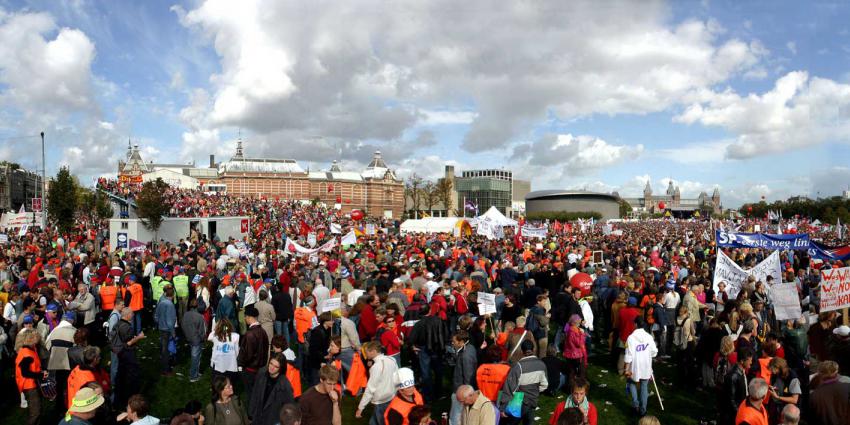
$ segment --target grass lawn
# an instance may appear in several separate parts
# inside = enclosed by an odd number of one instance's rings
[[[170,417],[173,411],[181,408],[190,400],[197,399],[205,405],[210,399],[210,389],[209,349],[205,350],[202,361],[203,378],[199,382],[190,383],[188,377],[189,352],[185,347],[180,351],[174,377],[161,377],[159,373],[159,342],[157,333],[152,330],[140,344],[139,358],[142,369],[142,392],[151,402],[153,415],[160,418]],[[697,425],[700,419],[713,417],[715,413],[715,398],[713,393],[693,390],[696,385],[679,383],[675,371],[675,363],[657,361],[655,368],[659,380],[658,385],[664,401],[665,411],[661,412],[657,397],[653,394],[649,401],[649,413],[658,417],[664,425]],[[625,380],[618,376],[606,353],[591,357],[588,375],[591,385],[588,399],[597,406],[600,424],[635,424],[638,420],[632,415],[630,397],[625,393]],[[17,395],[12,378],[7,367],[3,386],[6,390],[0,406],[0,424],[25,424],[25,410],[19,408]],[[366,410],[362,419],[353,418],[358,399],[347,395],[342,402],[343,424],[367,424],[371,410]],[[541,397],[536,424],[548,423],[556,404],[564,400],[564,394],[557,397]],[[432,417],[439,421],[440,413],[449,410],[449,393],[432,405]],[[52,403],[48,403],[42,424],[55,425],[60,418],[50,417]],[[450,380],[451,374],[447,372],[446,383]],[[109,357],[108,351],[104,356]]]

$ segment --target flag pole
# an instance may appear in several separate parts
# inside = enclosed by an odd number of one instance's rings
[[[656,381],[653,373],[652,377],[651,381],[652,380],[656,395],[657,395],[661,409],[663,412],[665,410],[663,404],[663,402],[658,389]]]

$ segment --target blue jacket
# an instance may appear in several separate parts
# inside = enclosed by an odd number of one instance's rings
[[[163,296],[158,303],[155,310],[155,320],[160,331],[174,331],[177,319],[176,309],[172,301],[168,297]]]

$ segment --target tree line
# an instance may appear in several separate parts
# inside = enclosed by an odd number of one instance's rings
[[[835,224],[838,219],[843,223],[850,223],[850,200],[839,196],[828,197],[815,200],[801,197],[790,198],[787,200],[779,200],[771,203],[763,202],[743,204],[738,211],[745,217],[752,217],[761,218],[767,215],[768,211],[781,212],[783,219],[791,219],[796,216],[813,220],[819,220],[823,223]]]
[[[405,182],[405,211],[412,210],[413,217],[408,218],[417,218],[421,217],[421,213],[433,210],[435,206],[440,205],[449,213],[458,214],[457,208],[451,208],[453,203],[452,198],[453,185],[451,181],[444,178],[440,178],[435,182],[423,178],[414,172]]]

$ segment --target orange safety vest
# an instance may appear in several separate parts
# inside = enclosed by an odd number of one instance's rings
[[[289,381],[293,389],[293,394],[295,398],[300,397],[302,393],[302,388],[300,370],[296,368],[293,364],[287,364],[287,367],[285,375]]]
[[[313,318],[317,316],[315,314],[309,307],[299,307],[295,309],[294,315],[295,325],[298,340],[301,344],[305,343],[305,334],[311,327]]]
[[[495,403],[497,401],[499,392],[504,384],[510,371],[510,365],[506,364],[487,363],[480,366],[477,371],[476,376],[476,380],[478,387],[482,394]]]
[[[130,305],[129,306],[133,312],[138,312],[144,308],[143,291],[142,287],[139,283],[135,283],[130,285],[128,289],[130,291],[131,295]]]
[[[105,286],[102,286],[99,293],[101,298],[101,309],[104,311],[112,310],[114,307],[114,305],[118,291],[118,288],[114,285],[109,285]]]
[[[342,376],[342,364],[341,360],[336,360],[331,364],[339,371],[340,377],[341,378]],[[342,395],[342,391],[341,379],[339,380],[341,381],[336,384],[335,383],[335,388],[338,394]]]
[[[739,425],[745,422],[750,425],[768,425],[768,417],[767,412],[764,406],[761,407],[761,410],[757,410],[747,404],[747,399],[743,400],[738,409],[735,420],[735,424]]]
[[[38,385],[35,379],[22,376],[20,364],[25,358],[32,358],[33,360],[31,370],[35,370],[37,373],[41,373],[41,362],[36,352],[31,347],[22,347],[19,351],[15,363],[15,377],[18,390],[21,392],[38,388]]]
[[[403,419],[402,425],[409,425],[408,416],[413,407],[419,405],[424,405],[423,399],[420,393],[414,388],[413,401],[412,403],[406,400],[398,394],[393,398],[384,413],[384,423],[386,424],[390,423],[388,419],[390,411],[394,410],[400,414]]]
[[[363,363],[359,354],[355,354],[353,358],[352,365],[346,383],[346,388],[351,394],[356,396],[361,389],[366,387],[367,381],[367,373],[365,365]]]
[[[78,366],[73,369],[69,375],[67,383],[67,398],[68,402],[67,406],[72,406],[74,396],[80,388],[82,388],[86,383],[94,381],[97,382],[96,376],[89,370],[83,370]]]
[[[401,290],[404,293],[408,300],[408,302],[413,302],[413,298],[417,291],[411,288],[405,288]]]

